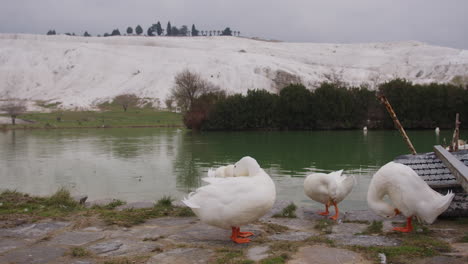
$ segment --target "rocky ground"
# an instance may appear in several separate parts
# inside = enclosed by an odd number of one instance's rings
[[[251,225],[242,227],[242,231],[250,231],[255,233],[250,244],[234,244],[229,238],[231,232],[203,224],[195,217],[165,217],[148,219],[145,223],[129,227],[108,225],[98,218],[84,216],[66,220],[46,219],[33,223],[27,223],[0,229],[0,263],[67,263],[78,264],[165,263],[295,263],[421,263],[468,263],[468,224],[466,219],[452,220],[439,220],[431,226],[417,226],[415,232],[408,234],[398,234],[390,230],[394,225],[402,225],[406,221],[402,218],[387,220],[379,217],[368,211],[356,211],[344,213],[336,223],[305,208],[296,209],[297,218],[284,218],[272,217],[289,204],[288,202],[277,202],[270,213]]]

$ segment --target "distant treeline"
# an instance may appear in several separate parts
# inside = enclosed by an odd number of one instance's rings
[[[303,130],[326,129],[355,129],[364,127],[389,129],[394,127],[393,122],[386,110],[379,102],[375,95],[385,95],[393,107],[400,121],[405,128],[414,129],[425,129],[437,127],[444,128],[454,128],[455,113],[460,113],[463,128],[468,124],[468,87],[433,83],[425,85],[415,84],[403,79],[396,79],[380,85],[377,91],[372,91],[365,87],[348,87],[341,83],[323,83],[316,89],[312,91],[300,84],[290,85],[284,88],[277,94],[270,93],[264,90],[249,90],[246,95],[237,94],[226,96],[222,93],[211,93],[205,94],[195,99],[189,111],[185,112],[184,121],[188,128],[207,130]]]
[[[212,36],[239,36],[241,31],[234,31],[227,27],[223,30],[198,30],[194,24],[192,24],[191,30],[185,25],[183,25],[179,28],[176,26],[171,25],[170,20],[167,24],[166,28],[163,29],[159,21],[155,24],[153,24],[147,28],[146,33],[147,36]],[[143,28],[139,24],[134,28],[130,26],[126,29],[127,35],[140,35],[144,32]],[[106,32],[102,36],[106,37],[111,36],[120,36],[121,34],[119,28],[112,30],[110,34]],[[53,28],[47,32],[47,35],[56,35],[57,33]],[[92,35],[85,31],[83,35],[85,37],[91,37]],[[75,33],[70,33],[68,32],[64,35],[75,36]],[[96,35],[99,37],[102,35]]]

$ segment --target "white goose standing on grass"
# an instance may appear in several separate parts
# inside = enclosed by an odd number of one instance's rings
[[[393,217],[401,213],[408,218],[406,227],[396,227],[392,230],[403,232],[411,232],[413,228],[412,225],[412,217],[417,217],[419,221],[430,224],[434,222],[436,218],[448,208],[454,196],[450,191],[444,196],[430,188],[428,184],[421,179],[414,170],[405,165],[393,162],[389,162],[378,170],[374,175],[370,183],[367,196],[368,206],[377,214],[384,217]],[[386,194],[394,205],[391,205],[383,200]]]
[[[340,203],[351,191],[355,183],[355,179],[354,176],[350,176],[342,175],[343,170],[339,170],[328,174],[322,173],[315,173],[307,176],[304,182],[304,190],[305,194],[313,200],[324,204],[326,209],[324,212],[319,213],[320,215],[329,216],[329,208],[332,203],[335,208],[335,215],[329,218],[337,221],[339,214],[338,203]]]
[[[225,229],[232,229],[231,240],[237,243],[246,243],[250,242],[249,236],[253,235],[253,232],[240,232],[240,226],[248,224],[260,218],[271,209],[275,201],[276,194],[275,185],[270,177],[259,165],[255,159],[247,156],[238,161],[233,168],[233,177],[209,177],[202,179],[210,184],[199,188],[194,192],[190,193],[182,202],[192,209],[192,210],[200,219],[204,223]]]

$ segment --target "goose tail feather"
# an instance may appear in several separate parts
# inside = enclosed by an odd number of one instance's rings
[[[200,206],[196,204],[192,201],[191,200],[192,196],[196,193],[195,192],[191,192],[188,196],[188,197],[183,199],[182,202],[190,208],[200,208]]]

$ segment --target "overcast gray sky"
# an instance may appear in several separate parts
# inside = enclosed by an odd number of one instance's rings
[[[73,32],[81,35],[86,30],[93,35],[111,33],[112,29],[117,28],[123,33],[129,25],[133,27],[140,24],[146,32],[149,25],[160,21],[164,29],[168,21],[177,26],[195,24],[199,30],[221,30],[228,26],[246,36],[253,36],[295,42],[316,42],[339,43],[374,42],[415,40],[437,45],[468,49],[468,0],[97,0],[96,0],[0,0],[0,33],[31,33],[44,34],[50,29],[55,29],[58,33]]]

